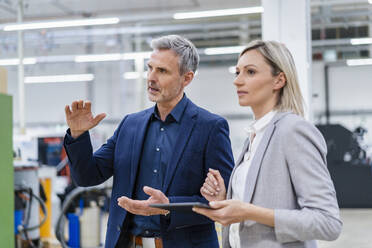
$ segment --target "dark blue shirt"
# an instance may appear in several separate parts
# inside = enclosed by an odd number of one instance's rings
[[[133,199],[140,200],[146,200],[150,197],[142,191],[144,186],[149,186],[153,188],[161,190],[163,185],[166,173],[167,167],[173,153],[174,148],[176,145],[183,114],[188,102],[188,98],[184,95],[180,101],[166,118],[163,122],[158,113],[157,106],[154,106],[154,111],[150,119],[147,129],[145,139],[143,144],[141,158],[137,175],[135,190]],[[130,232],[136,236],[151,237],[160,236],[160,215],[147,216],[135,215],[130,228]]]

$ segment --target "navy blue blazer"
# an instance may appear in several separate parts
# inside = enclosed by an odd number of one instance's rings
[[[123,224],[127,216],[126,210],[117,205],[117,198],[124,196],[132,198],[135,188],[135,181],[147,125],[155,107],[146,110],[128,115],[123,119],[112,137],[98,150],[93,155],[89,133],[86,132],[73,141],[65,136],[65,147],[70,161],[72,178],[80,186],[91,186],[101,184],[113,175],[113,185],[110,205],[105,247],[114,248],[116,244],[121,231],[126,231]],[[219,170],[227,186],[234,163],[229,136],[229,128],[226,120],[199,107],[188,100],[183,117],[177,143],[167,169],[162,191],[169,199],[171,203],[180,202],[207,201],[199,194],[210,167]],[[164,248],[179,247],[203,247],[207,248],[218,247],[217,237],[214,224],[210,219],[192,212],[179,212],[172,211],[169,218],[161,216],[161,232]]]

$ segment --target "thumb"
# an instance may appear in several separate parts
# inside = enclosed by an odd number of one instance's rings
[[[93,120],[94,126],[95,126],[106,117],[106,114],[104,113],[100,113],[102,114],[98,114]]]
[[[146,186],[145,187],[144,185],[143,190],[147,195],[158,197],[160,192],[159,190]]]
[[[227,201],[223,200],[225,201],[213,201],[208,204],[214,209],[217,209],[225,207],[228,205]]]

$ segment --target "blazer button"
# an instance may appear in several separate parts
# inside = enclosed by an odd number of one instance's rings
[[[117,229],[117,231],[120,232],[121,230],[120,226],[118,224]]]

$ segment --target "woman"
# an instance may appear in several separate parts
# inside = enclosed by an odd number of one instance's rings
[[[259,248],[294,247],[317,247],[316,240],[334,240],[339,236],[342,226],[335,191],[326,164],[326,144],[320,132],[311,124],[303,119],[303,100],[299,86],[294,61],[289,51],[284,45],[277,42],[252,41],[241,53],[236,67],[236,78],[234,82],[241,106],[249,106],[253,111],[255,120],[249,129],[249,135],[231,176],[227,193],[223,180],[218,171],[210,170],[200,193],[210,202],[211,209],[194,208],[195,212],[202,214],[224,225],[222,238],[224,248],[251,247]]]

